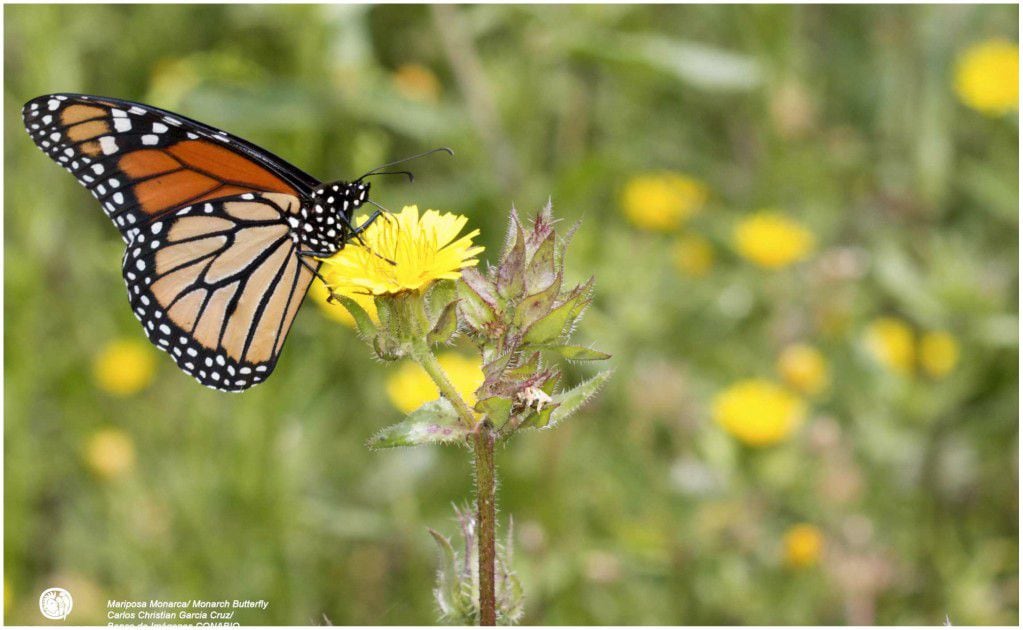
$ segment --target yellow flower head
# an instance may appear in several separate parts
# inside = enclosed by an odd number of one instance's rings
[[[143,341],[134,339],[126,339],[110,342],[93,360],[93,372],[96,383],[100,388],[113,395],[128,396],[144,389],[152,382],[156,367],[155,353],[149,344]]]
[[[924,371],[932,377],[939,378],[947,375],[954,369],[958,362],[959,354],[959,344],[951,334],[945,331],[933,331],[923,335],[920,341],[920,364]]]
[[[105,428],[97,431],[90,436],[85,445],[84,460],[90,470],[99,477],[105,479],[111,479],[119,477],[130,471],[135,463],[135,450],[132,438],[122,430],[114,428]]]
[[[786,564],[793,568],[803,568],[812,566],[818,562],[822,553],[824,541],[822,532],[814,525],[804,523],[795,525],[788,529],[784,536],[784,551]]]
[[[780,355],[777,364],[778,371],[789,386],[806,394],[815,394],[821,392],[827,385],[829,381],[829,370],[825,359],[821,352],[814,347],[806,344],[793,344],[786,347]]]
[[[404,96],[412,100],[434,102],[438,100],[441,92],[441,85],[435,74],[426,66],[416,63],[408,63],[402,65],[395,70],[392,79],[395,88]]]
[[[960,55],[956,64],[954,83],[954,88],[960,100],[966,105],[986,115],[995,116],[1002,115],[1018,109],[1019,71],[1019,56],[1018,45],[1010,41],[1002,39],[990,39],[969,48]]]
[[[717,423],[740,440],[751,446],[766,446],[774,444],[787,437],[804,419],[806,411],[804,403],[800,398],[771,382],[763,379],[748,379],[736,383],[716,395],[713,402],[713,416]]]
[[[351,328],[355,328],[355,321],[347,309],[339,303],[327,301],[331,291],[318,279],[314,279],[310,289],[310,295],[328,317]],[[373,296],[363,293],[352,293],[345,296],[354,300],[365,310],[375,324],[379,321]]]
[[[893,317],[883,317],[875,320],[868,326],[865,336],[866,346],[871,355],[880,363],[892,371],[907,376],[912,374],[915,360],[915,341],[914,334],[910,326],[903,321]]]
[[[404,206],[400,213],[382,216],[371,224],[361,236],[365,246],[356,241],[351,241],[341,250],[323,262],[320,272],[335,291],[349,295],[358,293],[380,295],[419,290],[437,280],[459,278],[462,268],[473,266],[479,261],[475,258],[485,248],[472,245],[472,239],[480,233],[477,229],[459,238],[459,233],[468,221],[466,217],[449,213],[442,214],[435,210],[428,210],[420,216],[418,206]],[[354,224],[364,222],[368,217],[358,216]]]
[[[733,237],[734,247],[741,256],[765,268],[775,269],[787,266],[806,258],[812,251],[815,245],[815,239],[812,233],[802,225],[779,212],[765,209],[752,214],[739,222],[734,229]]]
[[[707,239],[698,235],[685,235],[677,239],[673,247],[672,253],[674,262],[677,269],[684,274],[695,277],[705,276],[713,265],[715,256],[713,247]]]
[[[622,193],[622,205],[625,216],[635,225],[640,228],[653,231],[671,231],[677,228],[687,219],[701,210],[708,197],[708,189],[704,184],[693,178],[683,174],[665,172],[634,177],[626,185]]]
[[[405,361],[387,380],[386,389],[391,402],[403,413],[410,413],[424,404],[439,398],[440,393],[434,382],[419,365],[411,361]],[[480,362],[453,352],[438,355],[438,362],[463,400],[471,407],[476,404],[475,391],[482,385],[484,377]]]

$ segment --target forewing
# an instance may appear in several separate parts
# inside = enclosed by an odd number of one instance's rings
[[[204,385],[227,391],[241,391],[266,379],[275,366],[281,348],[314,274],[300,262],[286,218],[296,211],[300,202],[294,195],[253,194],[192,204],[157,218],[133,233],[124,258],[123,271],[132,308],[152,343],[172,356],[180,368]]]
[[[243,140],[188,118],[145,105],[103,97],[68,94],[40,96],[28,102],[23,110],[24,123],[33,140],[47,155],[70,172],[94,195],[125,238],[132,228],[183,206],[246,193],[278,193],[303,198],[318,184],[316,180],[278,157]]]

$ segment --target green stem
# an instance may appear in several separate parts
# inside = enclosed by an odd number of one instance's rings
[[[484,419],[480,421],[455,388],[425,340],[429,324],[422,299],[416,299],[403,305],[412,309],[407,314],[422,334],[415,334],[411,340],[411,356],[427,373],[437,386],[441,394],[452,404],[465,427],[472,431],[471,442],[474,454],[477,512],[480,626],[496,626],[496,601],[495,582],[496,548],[495,542],[496,518],[495,496],[496,492],[496,472],[494,460],[495,435],[489,422]]]
[[[496,475],[494,459],[494,435],[487,422],[482,422],[473,436],[473,444],[477,498],[478,555],[480,626],[496,626],[495,565],[496,554],[495,541],[496,517],[495,499],[496,489]]]
[[[427,373],[437,386],[440,392],[455,408],[460,420],[467,429],[475,429],[477,424],[475,415],[462,398],[449,379],[435,356],[424,343],[421,348],[417,343],[413,348],[411,356]]]

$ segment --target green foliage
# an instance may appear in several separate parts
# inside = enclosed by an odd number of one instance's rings
[[[72,623],[106,624],[106,600],[191,597],[268,599],[267,613],[244,613],[242,624],[422,624],[434,619],[435,553],[424,526],[445,530],[450,504],[469,493],[465,451],[452,448],[365,450],[366,437],[402,419],[384,393],[392,367],[370,359],[362,341],[306,300],[273,377],[243,396],[203,390],[160,354],[154,383],[134,396],[114,397],[95,386],[92,361],[111,339],[144,339],[126,301],[119,266],[123,244],[92,198],[34,147],[20,126],[20,106],[43,92],[77,91],[151,102],[243,136],[323,179],[354,177],[379,164],[437,146],[452,146],[457,156],[415,162],[416,182],[378,177],[373,198],[390,209],[409,203],[466,214],[496,262],[511,201],[532,210],[551,197],[567,224],[582,218],[562,280],[567,287],[597,276],[597,291],[573,338],[614,354],[615,375],[598,397],[555,432],[525,432],[497,452],[501,513],[516,516],[514,567],[526,592],[525,624],[938,624],[1018,623],[1018,120],[983,116],[959,103],[951,86],[957,55],[992,35],[1017,40],[1015,6],[602,6],[14,5],[5,7],[5,476],[5,622],[36,625],[40,591],[62,585],[76,598]],[[713,395],[743,377],[778,378],[776,359],[792,341],[813,344],[827,358],[831,386],[807,398],[809,418],[782,444],[758,451],[741,445],[712,420]],[[678,234],[649,233],[632,226],[621,213],[622,187],[636,174],[681,171],[707,184],[711,198]],[[898,316],[918,334],[944,328],[957,338],[962,356],[948,376],[896,375],[876,362],[862,339],[877,316]],[[778,271],[759,268],[734,253],[734,222],[762,207],[775,207],[811,229],[818,245],[808,260]],[[100,475],[88,456],[90,440],[105,427],[117,427],[134,443],[135,464],[113,479]],[[784,564],[783,533],[799,521],[822,530],[827,550],[818,565],[797,570]],[[714,261],[701,275],[680,268],[677,245],[684,234],[707,242]],[[568,362],[563,387],[595,377],[593,363]],[[490,302],[460,293],[460,308],[485,319]]]
[[[454,407],[444,398],[439,398],[426,404],[409,414],[405,420],[382,430],[369,440],[368,446],[373,449],[448,443],[464,443],[469,431],[460,421]]]

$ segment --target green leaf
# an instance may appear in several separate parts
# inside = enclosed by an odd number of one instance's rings
[[[456,313],[456,307],[459,301],[455,300],[449,303],[441,312],[431,331],[427,334],[427,341],[429,345],[445,343],[450,340],[457,330],[458,323]]]
[[[554,279],[545,289],[526,297],[516,306],[513,320],[516,325],[526,328],[549,312],[560,292],[561,284],[561,275],[557,274]]]
[[[450,280],[441,280],[433,283],[427,296],[427,303],[429,315],[435,320],[447,307],[452,302],[457,299],[456,281]]]
[[[585,301],[585,296],[580,292],[576,291],[567,300],[529,327],[524,336],[524,341],[529,344],[543,345],[560,338],[580,311],[578,301]]]
[[[478,401],[475,407],[476,411],[485,414],[495,428],[500,429],[508,420],[510,416],[512,408],[512,401],[506,398],[494,396]]]
[[[468,430],[460,423],[457,413],[451,403],[443,397],[425,404],[408,415],[404,421],[384,429],[371,438],[367,445],[370,449],[377,449],[428,444],[463,442],[468,434]]]
[[[450,541],[444,536],[432,528],[426,528],[439,548],[439,559],[440,567],[437,574],[437,582],[434,594],[443,615],[450,615],[456,606],[459,592],[459,585],[457,565],[458,561],[456,553]]]
[[[555,352],[566,359],[573,361],[587,361],[606,360],[612,357],[610,354],[589,348],[571,345],[546,345],[537,347],[538,349],[547,350]]]
[[[571,415],[595,395],[608,380],[613,373],[613,370],[607,370],[599,373],[590,379],[569,390],[561,392],[552,397],[554,403],[558,404],[551,414],[548,423],[538,426],[554,426]]]
[[[474,269],[463,271],[463,282],[457,283],[457,293],[460,300],[459,308],[468,325],[476,331],[483,331],[498,318],[496,310],[497,302],[496,296],[493,295],[491,287],[479,272]]]
[[[526,290],[530,292],[537,292],[546,289],[559,277],[555,269],[555,233],[551,230],[537,248],[533,254],[526,268],[525,276]]]
[[[342,304],[351,315],[355,321],[359,333],[362,338],[366,340],[373,338],[377,332],[377,328],[368,314],[356,301],[349,297],[339,294],[331,292],[328,302],[332,301]]]
[[[522,294],[524,287],[525,253],[525,236],[518,219],[517,214],[513,212],[511,224],[510,239],[514,239],[506,250],[497,268],[497,290],[499,295],[506,298],[515,298]]]

